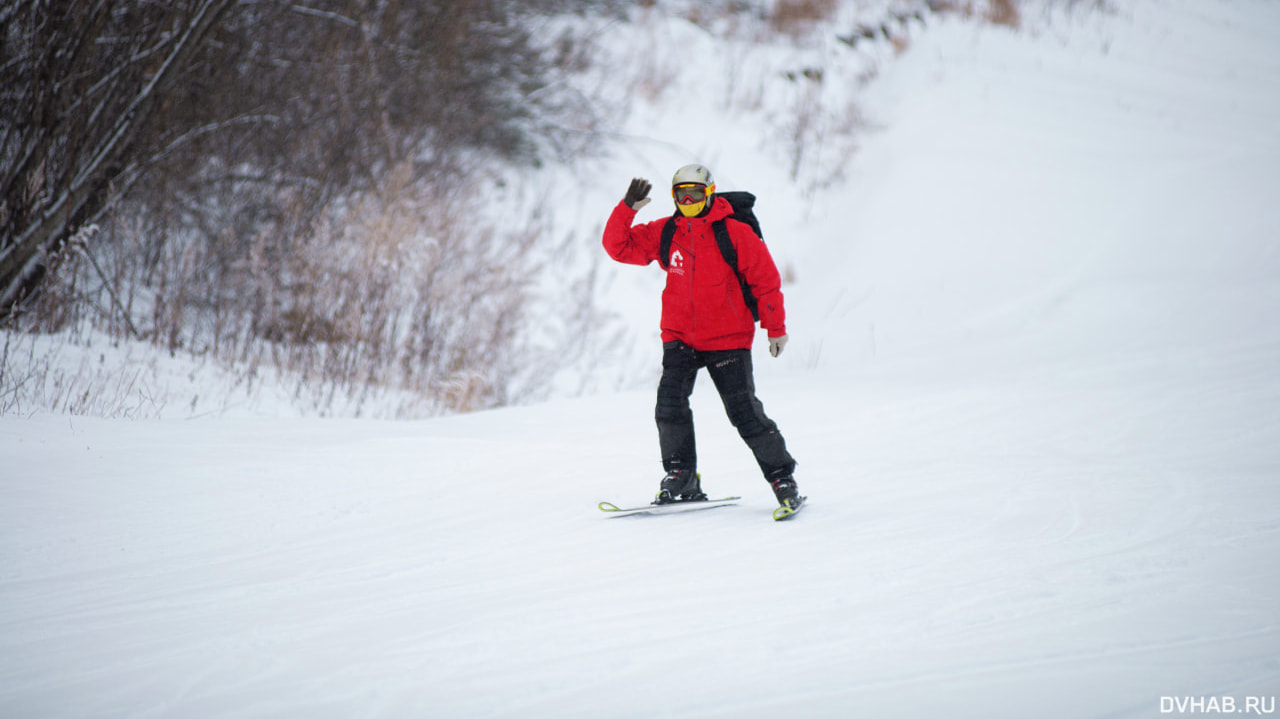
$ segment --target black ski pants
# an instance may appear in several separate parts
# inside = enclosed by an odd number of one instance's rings
[[[699,369],[706,368],[720,396],[729,419],[750,449],[767,480],[792,476],[796,463],[786,449],[784,440],[775,423],[765,415],[763,406],[755,394],[752,360],[750,350],[697,351],[682,342],[664,342],[663,372],[658,388],[655,414],[664,470],[697,469],[694,423],[689,401]]]

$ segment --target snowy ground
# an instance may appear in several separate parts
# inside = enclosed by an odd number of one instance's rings
[[[657,487],[651,388],[415,423],[215,416],[192,420],[120,421],[47,414],[0,417],[0,717],[1157,717],[1191,707],[1273,710],[1280,687],[1280,67],[1280,5],[1261,1],[1137,0],[1110,16],[1061,17],[1023,33],[947,20],[914,31],[904,54],[882,58],[858,100],[870,124],[840,184],[801,191],[785,182],[785,158],[721,150],[722,189],[754,188],[769,199],[765,234],[797,279],[787,289],[792,342],[778,361],[757,350],[760,395],[801,463],[798,479],[813,502],[794,522],[771,522],[772,499],[705,381],[694,396],[705,485],[745,497],[741,505],[685,515],[606,519],[596,501],[645,501]],[[580,208],[598,225],[634,173],[661,179],[681,160],[643,133],[660,106],[638,109],[596,204]],[[635,365],[652,361],[658,271],[613,267],[606,291],[636,323]],[[680,139],[696,158],[713,156],[715,134]]]

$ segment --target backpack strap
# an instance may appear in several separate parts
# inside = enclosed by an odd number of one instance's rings
[[[659,258],[660,265],[665,269],[669,269],[670,260],[671,246],[676,229],[675,222],[673,217],[669,217],[663,226],[660,237]]]
[[[746,306],[752,315],[754,321],[759,322],[758,302],[751,290],[745,278],[739,269],[736,249],[731,240],[727,227],[727,220],[721,219],[712,223],[712,229],[721,253],[724,259],[736,277],[740,286]]]

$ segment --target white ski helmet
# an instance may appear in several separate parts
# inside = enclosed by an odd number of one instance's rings
[[[689,164],[678,169],[672,178],[672,197],[680,213],[687,217],[698,216],[711,203],[715,190],[714,180],[709,169],[699,164]]]

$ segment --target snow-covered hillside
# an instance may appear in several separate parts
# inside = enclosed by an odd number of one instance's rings
[[[603,59],[631,104],[608,157],[544,171],[542,188],[566,187],[555,221],[593,252],[604,220],[633,175],[663,183],[679,163],[706,161],[724,188],[757,191],[769,246],[794,279],[786,286],[791,344],[777,361],[757,347],[758,392],[800,463],[797,478],[812,504],[791,523],[771,522],[772,497],[705,380],[694,396],[705,487],[745,497],[738,506],[682,515],[607,519],[595,503],[646,501],[659,481],[651,386],[657,375],[658,269],[601,265],[601,297],[630,332],[613,347],[614,367],[587,382],[595,395],[415,423],[227,416],[130,422],[47,414],[0,417],[0,716],[15,717],[1156,717],[1199,706],[1273,712],[1280,689],[1280,173],[1280,5],[1262,0],[1124,0],[1110,13],[1026,12],[1022,32],[939,16],[913,26],[902,50],[841,44],[852,14],[802,43],[756,46],[726,28],[724,38],[652,9],[610,28]],[[784,130],[808,101],[814,145],[787,144]],[[764,70],[822,68],[820,88]],[[642,220],[665,213],[661,188]],[[836,131],[857,119],[856,147]]]

